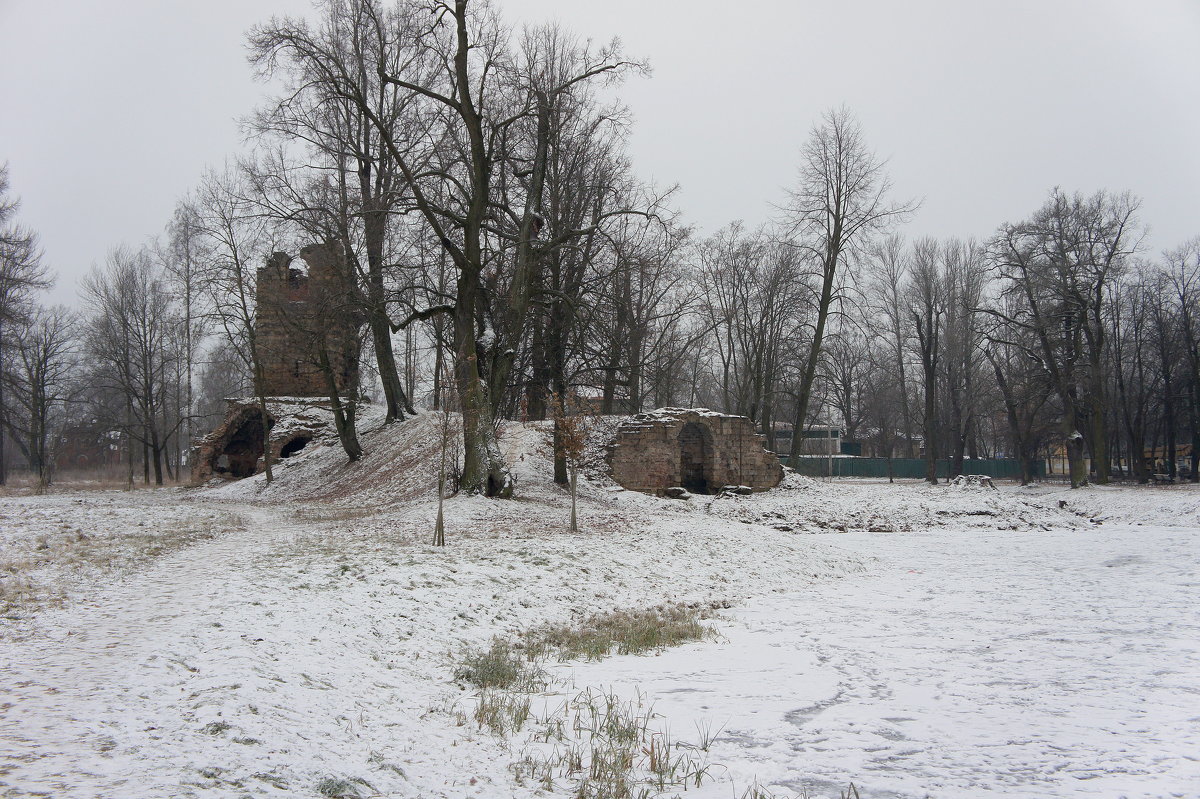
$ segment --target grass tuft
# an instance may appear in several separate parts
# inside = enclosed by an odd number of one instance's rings
[[[319,781],[315,787],[318,794],[331,799],[361,799],[361,794],[351,781],[345,779],[333,777],[326,777]]]
[[[529,728],[527,750],[511,767],[520,784],[532,783],[544,791],[555,791],[556,779],[568,779],[575,799],[647,799],[669,789],[687,790],[709,778],[708,747],[722,730],[700,727],[701,746],[678,742],[656,725],[657,714],[641,697],[625,702],[612,692],[585,690],[554,708],[536,708],[533,695],[547,691],[551,680],[541,664],[551,655],[564,660],[656,651],[687,642],[716,636],[714,629],[702,621],[712,617],[713,608],[672,604],[652,608],[619,611],[591,616],[578,625],[553,625],[531,629],[518,636],[515,645],[496,637],[486,649],[467,650],[460,655],[454,678],[477,688],[473,717],[478,727],[505,739]]]
[[[219,735],[231,729],[231,725],[229,723],[222,721],[213,721],[205,725],[201,730],[202,733],[209,735]]]
[[[688,642],[714,637],[716,633],[712,626],[701,623],[713,615],[712,609],[679,604],[668,604],[650,608],[615,611],[591,616],[578,625],[551,625],[530,630],[521,636],[532,660],[552,655],[563,661],[577,659],[599,660],[614,653],[622,655],[656,652]]]
[[[503,689],[531,693],[539,692],[547,686],[548,678],[544,670],[524,654],[514,649],[508,641],[496,637],[487,650],[466,650],[454,675],[456,680],[462,681],[481,689]]]

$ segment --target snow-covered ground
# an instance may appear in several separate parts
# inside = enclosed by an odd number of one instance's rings
[[[1094,530],[1011,533],[936,531],[892,536],[857,532],[837,538],[839,545],[880,559],[870,572],[838,586],[817,585],[737,610],[722,643],[685,646],[654,658],[623,657],[567,667],[578,684],[611,686],[624,696],[647,695],[681,738],[704,726],[723,729],[710,752],[739,786],[757,780],[773,790],[833,794],[852,778],[864,797],[1155,797],[1200,795],[1200,543],[1196,528],[1113,525]],[[693,793],[697,797],[728,797],[717,785]]]
[[[618,490],[593,469],[581,488],[581,533],[566,531],[568,497],[550,484],[545,430],[511,424],[503,440],[518,477],[518,499],[504,502],[459,496],[447,502],[447,548],[430,548],[438,416],[429,415],[363,436],[368,456],[348,467],[335,449],[313,445],[281,467],[270,488],[259,478],[209,489],[0,498],[0,795],[94,797],[318,796],[353,790],[362,796],[432,797],[573,795],[567,778],[548,793],[509,768],[530,743],[520,735],[503,741],[463,719],[474,695],[452,680],[457,653],[540,623],[674,601],[728,607],[715,622],[722,638],[651,655],[554,666],[556,696],[605,686],[652,705],[678,742],[709,738],[707,781],[686,796],[735,797],[754,781],[779,795],[835,796],[853,780],[865,797],[1200,796],[1199,493],[1194,488],[974,489],[788,479],[784,489],[751,497],[662,500]]]

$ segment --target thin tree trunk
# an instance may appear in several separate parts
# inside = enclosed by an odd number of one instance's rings
[[[570,470],[570,483],[571,505],[570,526],[571,532],[578,532],[577,513],[577,496],[578,470],[578,466],[573,466]]]
[[[927,364],[924,369],[925,377],[924,423],[925,439],[926,481],[932,485],[938,485],[937,467],[936,402],[936,376],[935,367],[931,364]]]
[[[801,376],[801,381],[795,407],[792,443],[789,455],[790,462],[794,463],[798,462],[803,433],[806,427],[809,404],[819,362],[823,337],[832,300],[837,254],[836,250],[826,256],[822,288],[817,310],[817,318],[810,351]],[[834,232],[835,241],[840,239],[840,222]]]
[[[349,404],[344,403],[338,388],[336,376],[331,364],[328,351],[323,340],[317,346],[318,364],[325,378],[337,434],[349,461],[354,462],[360,459],[363,453],[356,431],[354,399],[350,398]]]
[[[373,305],[368,316],[368,322],[371,332],[374,351],[385,398],[386,408],[385,423],[404,420],[406,412],[413,415],[415,411],[400,379],[392,345],[390,320]]]

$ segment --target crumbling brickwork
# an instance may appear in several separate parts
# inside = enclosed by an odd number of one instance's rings
[[[765,491],[778,485],[783,474],[778,458],[764,448],[764,438],[756,433],[751,419],[700,409],[666,408],[629,417],[619,425],[608,453],[608,459],[614,479],[628,489],[662,495],[667,488],[680,486],[694,493],[716,493],[726,485],[747,486],[756,491]]]
[[[321,366],[322,354],[328,359],[339,393],[346,394],[358,385],[358,314],[352,305],[345,281],[346,267],[340,242],[331,242],[305,247],[299,254],[308,266],[307,273],[292,266],[292,258],[284,253],[275,253],[257,273],[257,305],[255,328],[260,359],[263,365],[265,395],[273,397],[328,397],[330,393],[326,375]]]
[[[240,479],[259,473],[264,469],[263,415],[257,401],[252,398],[228,399],[225,418],[212,432],[195,443],[190,455],[192,482],[202,484],[213,478]],[[267,404],[267,422],[272,463],[277,463],[307,449],[314,441],[320,444],[331,444],[337,440],[327,402],[296,399],[270,399]]]

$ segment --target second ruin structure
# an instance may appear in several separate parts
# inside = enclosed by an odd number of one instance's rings
[[[765,491],[778,485],[784,473],[777,457],[765,449],[763,437],[756,433],[752,421],[747,417],[724,414],[704,409],[664,408],[652,412],[636,414],[620,423],[608,453],[613,478],[625,488],[660,495],[670,488],[681,487],[694,494],[714,494],[729,486],[745,486],[755,491]]]

